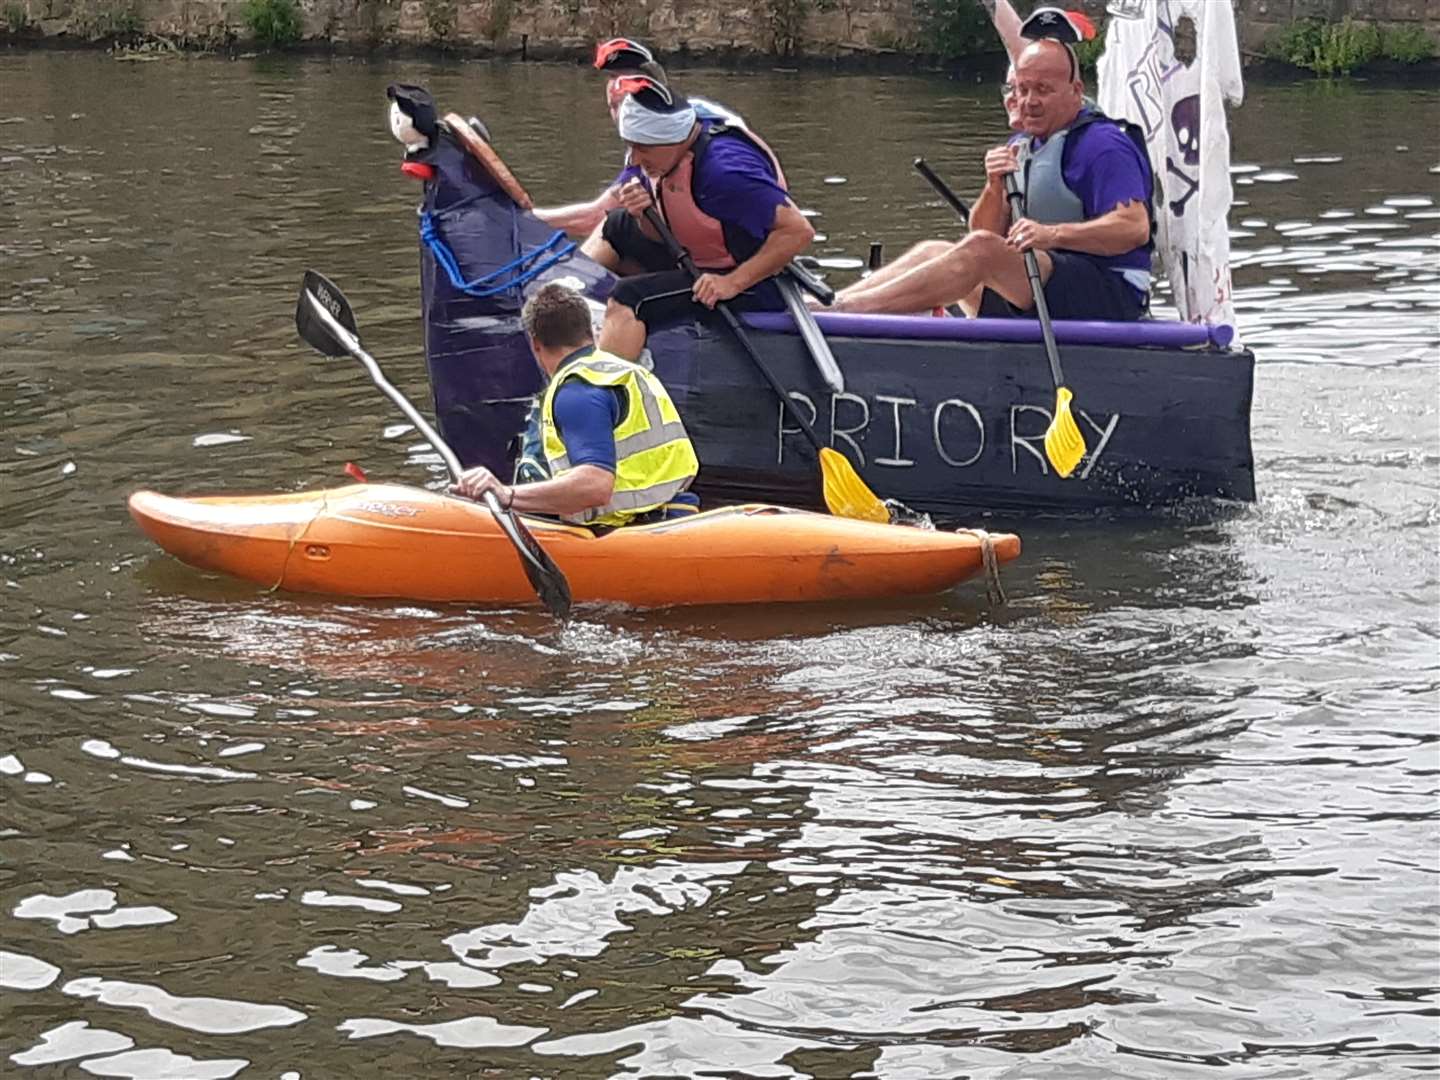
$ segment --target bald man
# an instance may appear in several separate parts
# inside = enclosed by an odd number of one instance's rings
[[[840,292],[831,310],[874,313],[914,313],[953,303],[981,289],[980,316],[1034,317],[1034,301],[1022,253],[1035,250],[1050,314],[1056,319],[1135,320],[1148,310],[1152,250],[1152,174],[1142,135],[1083,103],[1084,87],[1072,48],[1049,38],[1031,43],[1016,57],[1013,90],[1018,109],[1018,132],[1007,144],[986,153],[986,186],[972,208],[969,235],[930,258],[884,277],[878,273]],[[1005,176],[1018,172],[1026,213],[1012,222],[1005,191]]]

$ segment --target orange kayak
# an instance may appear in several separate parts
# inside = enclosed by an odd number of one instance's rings
[[[285,494],[176,498],[142,490],[129,497],[129,511],[141,530],[163,549],[192,566],[228,574],[271,588],[354,597],[381,597],[519,605],[535,602],[535,595],[509,542],[484,506],[425,489],[389,484],[359,484],[330,490]],[[613,602],[638,607],[869,599],[937,593],[982,571],[984,539],[979,535],[875,524],[766,505],[725,507],[681,519],[620,529],[597,537],[586,529],[528,517],[524,522],[568,577],[575,602]],[[1014,534],[988,536],[998,564],[1018,557],[1021,542]]]

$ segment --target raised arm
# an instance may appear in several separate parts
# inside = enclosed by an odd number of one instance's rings
[[[969,225],[971,231],[987,230],[1004,236],[1009,227],[1010,216],[1004,188],[1004,177],[1016,168],[1016,150],[1011,144],[993,148],[987,152],[985,160],[986,184],[972,207]]]
[[[1025,39],[1021,37],[1020,30],[1022,21],[1008,0],[980,0],[981,4],[985,7],[1000,37],[1012,64],[1026,45]]]

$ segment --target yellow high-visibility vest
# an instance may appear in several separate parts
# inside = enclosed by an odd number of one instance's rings
[[[553,404],[558,390],[568,380],[576,377],[592,385],[620,390],[624,397],[620,418],[614,429],[617,457],[614,492],[606,505],[566,519],[579,524],[619,527],[637,516],[657,508],[688,488],[700,466],[676,407],[660,380],[639,365],[597,350],[574,359],[559,369],[548,385],[542,402],[541,417],[542,449],[552,476],[559,476],[570,468],[569,456],[554,419]]]

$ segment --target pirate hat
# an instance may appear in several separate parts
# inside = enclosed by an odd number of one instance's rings
[[[1052,39],[1071,46],[1096,37],[1096,29],[1093,23],[1083,12],[1062,10],[1055,7],[1043,6],[1036,9],[1020,26],[1020,35],[1029,40]]]
[[[597,44],[593,64],[596,69],[607,71],[639,71],[645,63],[654,62],[654,56],[648,48],[632,39],[624,38],[614,38]]]

